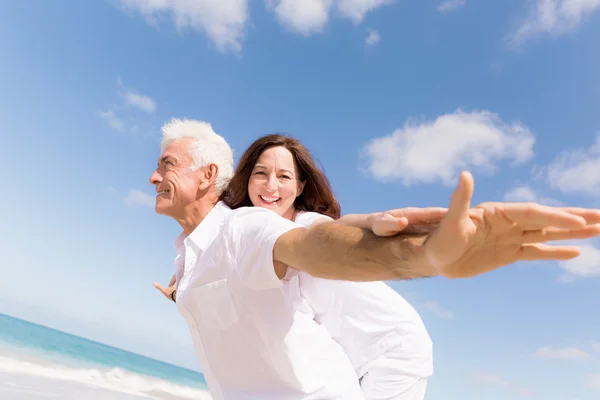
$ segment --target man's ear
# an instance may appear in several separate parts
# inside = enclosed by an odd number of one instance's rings
[[[206,190],[212,186],[216,180],[218,176],[218,166],[215,164],[210,164],[202,168],[202,177],[201,182],[198,189]]]

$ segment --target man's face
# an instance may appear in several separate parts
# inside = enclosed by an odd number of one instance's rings
[[[184,211],[187,206],[195,201],[199,195],[198,190],[202,180],[202,174],[201,169],[192,172],[192,158],[189,153],[190,139],[183,138],[174,141],[166,147],[164,151],[159,158],[158,166],[150,178],[150,182],[155,185],[157,194],[156,198],[155,211],[160,214],[176,218],[184,216]]]

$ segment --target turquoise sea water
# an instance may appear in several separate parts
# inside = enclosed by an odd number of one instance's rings
[[[205,379],[199,373],[72,335],[5,315],[0,313],[0,374],[18,374],[46,380],[50,379],[62,382],[71,382],[139,396],[174,399],[207,399]]]

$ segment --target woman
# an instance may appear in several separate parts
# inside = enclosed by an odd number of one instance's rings
[[[426,380],[432,373],[432,344],[422,321],[417,313],[402,297],[383,282],[354,282],[327,280],[288,268],[287,281],[298,280],[302,296],[311,309],[314,317],[342,347],[351,361],[366,399],[371,400],[389,399],[410,400],[424,399]],[[230,207],[257,206],[270,209],[282,216],[306,227],[333,220],[371,230],[377,235],[388,236],[400,232],[406,222],[387,214],[349,215],[340,218],[340,207],[325,176],[315,163],[307,149],[296,138],[275,134],[258,138],[242,155],[233,179],[221,199]],[[172,298],[175,290],[173,278],[168,289],[156,285],[165,295]]]

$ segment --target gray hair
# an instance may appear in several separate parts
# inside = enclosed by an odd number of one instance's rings
[[[234,173],[232,149],[223,137],[214,132],[211,125],[207,122],[194,120],[184,119],[174,119],[162,126],[161,151],[164,151],[167,146],[178,139],[187,138],[193,140],[188,149],[192,160],[192,169],[196,170],[211,163],[217,165],[218,169],[218,175],[215,182],[215,189],[218,194],[222,193],[228,185]]]

